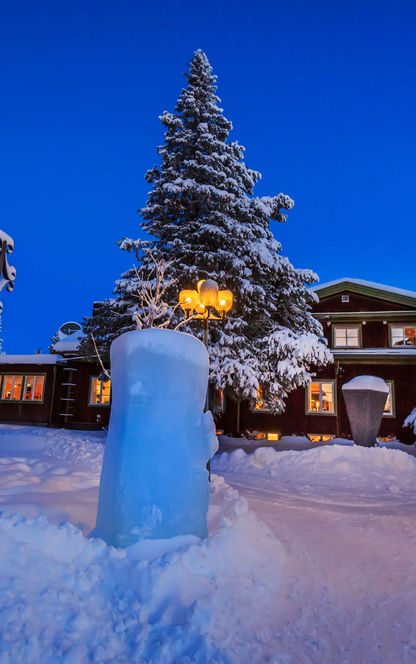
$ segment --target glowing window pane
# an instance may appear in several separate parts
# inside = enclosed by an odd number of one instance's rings
[[[309,386],[309,396],[310,394],[309,403],[309,410],[314,411],[320,411],[320,383],[311,383]]]
[[[5,400],[11,399],[12,390],[13,386],[13,381],[14,377],[12,376],[5,376],[4,378],[2,394],[2,399]]]
[[[24,396],[24,400],[29,400],[29,401],[33,400],[35,380],[36,380],[35,376],[27,376],[25,380]]]
[[[255,409],[258,410],[262,410],[264,407],[264,394],[263,389],[261,385],[260,384],[257,390],[257,395],[255,405]]]
[[[44,376],[36,376],[35,388],[34,390],[33,399],[36,401],[41,401],[43,397],[44,380]]]
[[[92,381],[91,394],[90,403],[95,404],[99,404],[100,402],[101,382],[98,378],[94,378]]]
[[[110,400],[110,396],[111,384],[110,380],[105,380],[107,381],[101,381],[102,385],[101,394],[101,404],[108,404]]]
[[[111,380],[101,380],[98,378],[93,378],[91,382],[90,405],[109,405],[110,401],[111,387]]]
[[[333,411],[333,387],[332,383],[321,383],[321,411],[326,412]]]
[[[385,414],[383,415],[393,415],[393,409],[392,388],[392,382],[388,382],[386,381],[388,388],[388,393],[385,404],[383,413]]]
[[[213,409],[217,411],[221,411],[224,410],[224,394],[223,390],[214,387],[212,391],[212,405]]]
[[[23,376],[19,375],[15,376],[13,376],[13,385],[11,393],[11,399],[14,400],[20,400],[21,398]]]
[[[309,384],[308,389],[308,395],[309,412],[313,412],[334,413],[334,383],[320,381]]]

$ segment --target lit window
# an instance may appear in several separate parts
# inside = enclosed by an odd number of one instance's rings
[[[400,326],[391,326],[391,346],[416,346],[416,326],[409,327],[402,325]]]
[[[4,377],[2,393],[2,400],[13,400],[18,401],[21,399],[21,395],[23,379],[23,375],[6,375]]]
[[[93,377],[91,381],[91,387],[89,405],[109,405],[110,401],[111,383],[110,379],[102,380],[97,377]]]
[[[30,376],[26,376],[25,379],[23,398],[26,401],[42,401],[43,397],[44,380],[44,376],[39,376],[34,375]]]
[[[314,381],[308,385],[307,402],[307,408],[309,413],[315,413],[334,414],[335,411],[334,406],[334,382],[320,381]]]
[[[386,416],[394,416],[394,399],[393,397],[394,385],[393,381],[385,381],[389,390],[386,400],[386,403],[385,403],[383,415]]]
[[[359,326],[333,326],[333,342],[334,348],[356,348],[360,347],[360,341]]]
[[[257,390],[257,394],[255,404],[255,409],[258,410],[262,410],[264,407],[264,393],[263,388],[260,384]]]
[[[219,388],[212,386],[211,389],[211,395],[210,404],[213,411],[218,412],[224,412],[225,408],[225,395],[224,391]]]
[[[322,442],[326,442],[335,438],[335,435],[331,434],[309,434],[307,435],[310,441],[315,443]]]
[[[267,439],[271,441],[278,441],[280,437],[280,436],[278,433],[270,432],[268,433],[267,434]]]
[[[257,390],[257,396],[256,398],[254,407],[256,411],[260,412],[264,412],[268,413],[271,412],[271,409],[265,405],[265,398],[264,389],[262,385],[259,385],[258,389]]]

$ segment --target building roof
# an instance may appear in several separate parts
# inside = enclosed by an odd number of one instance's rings
[[[416,292],[360,279],[345,277],[313,286],[311,290],[317,293],[320,298],[327,297],[334,295],[343,291],[348,291],[357,293],[380,299],[384,299],[416,307]]]
[[[32,364],[36,365],[51,364],[56,364],[63,361],[58,355],[48,354],[40,354],[13,355],[3,354],[0,355],[0,364]]]

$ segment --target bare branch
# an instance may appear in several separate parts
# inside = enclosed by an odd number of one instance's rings
[[[109,380],[111,380],[111,376],[107,369],[105,368],[100,354],[97,347],[95,339],[93,334],[91,332],[91,336],[96,353],[97,356],[104,375],[106,375]]]

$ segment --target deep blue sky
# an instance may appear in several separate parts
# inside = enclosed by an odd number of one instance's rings
[[[115,278],[133,263],[131,257],[117,248],[117,239],[139,235],[137,208],[145,204],[148,187],[143,174],[157,161],[156,146],[163,141],[163,129],[157,117],[164,109],[173,110],[190,56],[198,48],[205,50],[218,76],[218,92],[227,117],[234,122],[233,136],[246,146],[246,164],[264,174],[254,193],[272,195],[282,191],[296,200],[286,225],[274,225],[276,237],[283,243],[283,251],[296,266],[316,269],[322,281],[351,276],[416,290],[415,266],[416,228],[415,172],[416,168],[415,2],[356,1],[226,2],[108,0],[32,1],[2,0],[0,27],[1,94],[0,115],[2,139],[0,175],[1,228],[14,237],[16,248],[11,262],[18,268],[15,292],[2,294],[4,349],[9,353],[33,353],[40,345],[45,352],[51,336],[62,322],[88,315],[93,301],[110,295]]]

